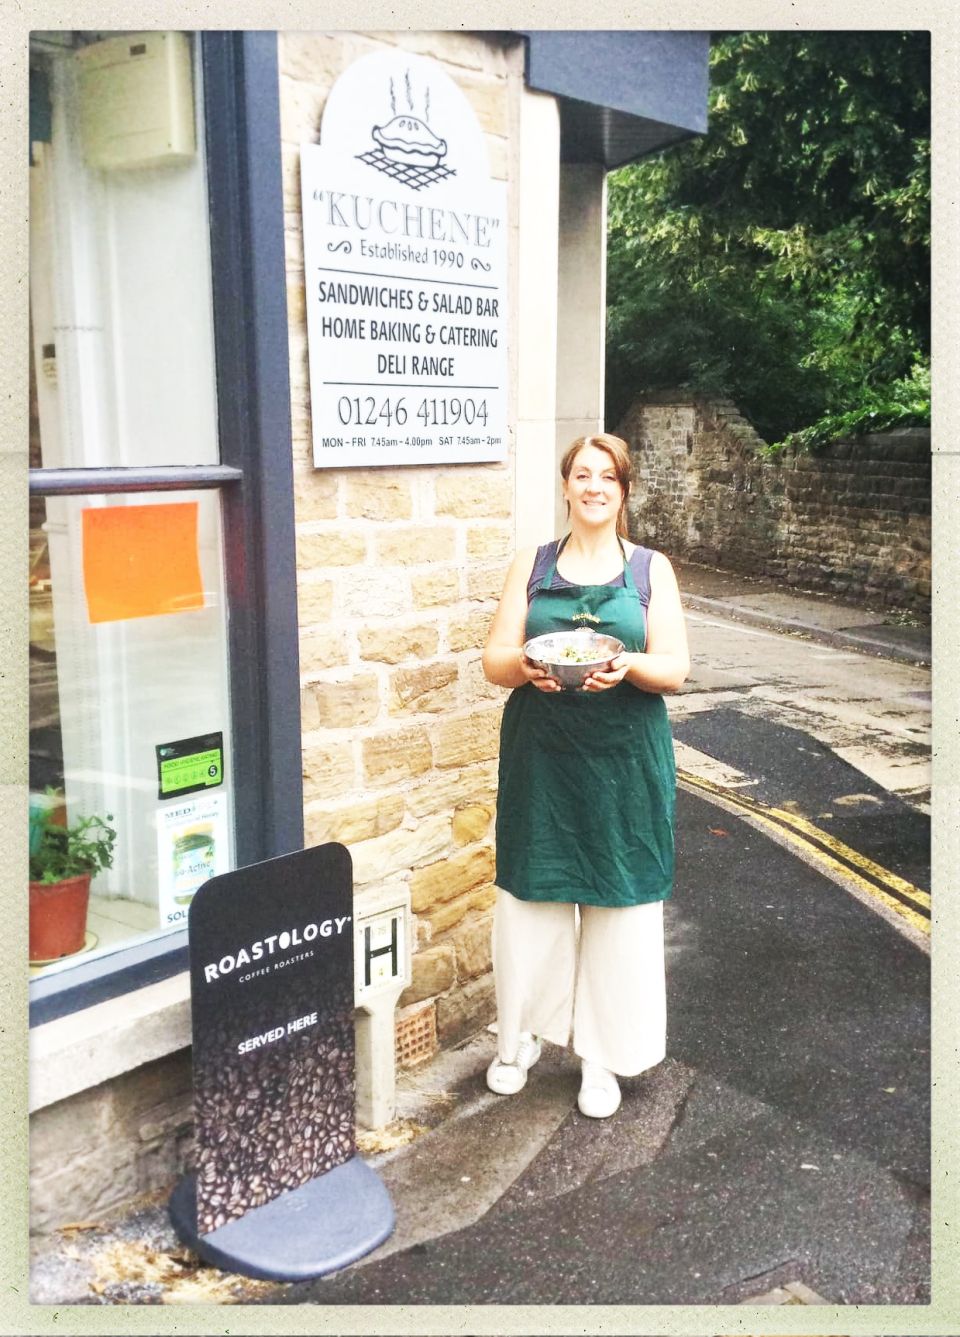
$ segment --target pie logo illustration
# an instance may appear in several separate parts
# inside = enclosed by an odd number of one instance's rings
[[[383,126],[375,126],[372,131],[372,137],[381,148],[385,157],[396,163],[408,163],[420,166],[436,167],[447,152],[446,142],[433,133],[423,120],[411,115],[398,115]]]
[[[417,110],[409,68],[403,79],[403,104],[398,108],[398,95],[394,78],[389,79],[389,98],[391,117],[380,124],[373,125],[370,132],[375,148],[358,155],[359,160],[417,190],[457,173],[444,162],[448,152],[448,142],[435,132],[429,124],[430,108],[430,90],[428,85],[423,92],[422,108]]]

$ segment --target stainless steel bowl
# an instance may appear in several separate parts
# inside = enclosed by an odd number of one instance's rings
[[[528,659],[547,670],[560,684],[564,690],[572,691],[580,688],[586,678],[592,671],[604,669],[625,647],[621,641],[612,636],[597,633],[588,629],[578,629],[570,631],[552,632],[532,639],[523,646],[524,653]]]

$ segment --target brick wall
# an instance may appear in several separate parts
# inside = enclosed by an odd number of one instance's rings
[[[499,723],[504,693],[486,683],[480,665],[481,650],[514,544],[514,460],[502,465],[314,470],[312,456],[299,182],[299,143],[315,139],[328,90],[346,66],[368,52],[395,45],[436,59],[467,95],[484,133],[494,178],[508,177],[511,99],[523,80],[516,42],[512,54],[496,34],[420,33],[279,34],[299,606],[306,842],[342,841],[352,852],[357,890],[408,884],[415,923],[413,982],[400,999],[399,1025],[422,1019],[440,1044],[453,1042],[493,1016],[489,945],[494,869],[493,832]]]
[[[757,452],[764,443],[731,402],[704,402],[680,395],[663,394],[634,403],[617,432],[631,444],[635,481],[630,520],[634,537],[676,558],[781,580],[800,589],[827,593],[854,603],[929,614],[931,570],[930,430],[904,429],[841,442],[816,455],[788,452],[768,461]]]

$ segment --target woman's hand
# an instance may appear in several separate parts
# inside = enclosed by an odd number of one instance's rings
[[[536,664],[525,655],[521,649],[520,654],[520,669],[527,681],[539,690],[545,692],[562,691],[559,681],[548,674],[546,669]]]
[[[517,688],[531,681],[541,690],[555,690],[560,687],[545,671],[526,659],[522,649],[525,639],[525,626],[528,610],[527,583],[531,573],[537,549],[525,548],[518,552],[508,572],[503,593],[494,616],[483,652],[482,663],[484,674],[489,682],[505,688]]]
[[[594,670],[584,681],[582,690],[589,691],[599,691],[606,690],[619,684],[625,677],[630,667],[630,657],[626,652],[621,652],[611,661],[605,670]]]

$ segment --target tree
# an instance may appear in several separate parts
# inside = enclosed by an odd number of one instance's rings
[[[611,175],[609,196],[607,420],[613,425],[639,390],[674,387],[732,397],[771,442],[806,427],[809,442],[830,434],[829,420],[857,421],[872,411],[889,421],[929,413],[929,34],[921,32],[777,32],[733,33],[715,41],[711,54],[710,122],[707,134]]]

